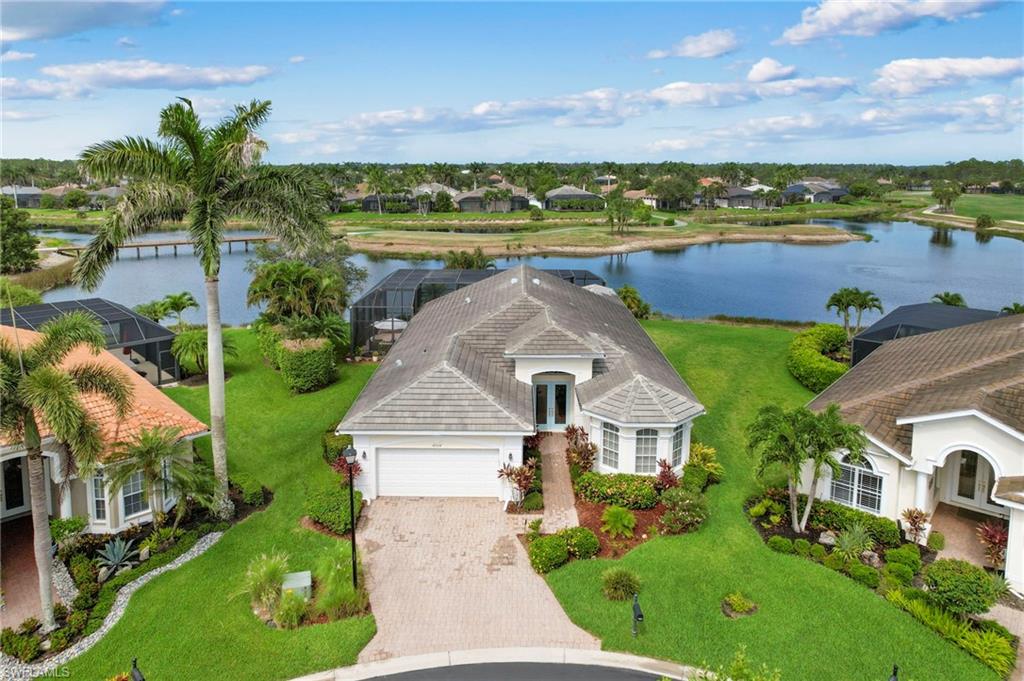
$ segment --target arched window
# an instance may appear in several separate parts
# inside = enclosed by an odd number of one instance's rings
[[[641,429],[637,431],[636,438],[635,472],[641,474],[652,474],[656,472],[657,466],[657,451],[658,431],[654,429]]]
[[[838,503],[874,513],[879,513],[881,509],[882,485],[882,477],[876,474],[870,462],[865,457],[857,462],[852,462],[847,454],[840,461],[841,474],[833,478],[831,486],[831,498]]]
[[[613,468],[618,468],[619,446],[619,429],[614,424],[604,422],[602,429],[601,463],[606,466]]]

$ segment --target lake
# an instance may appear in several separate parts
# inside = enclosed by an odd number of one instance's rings
[[[1013,301],[1024,301],[1024,241],[1003,237],[987,237],[968,231],[926,227],[907,222],[871,222],[818,221],[869,234],[873,240],[821,245],[770,243],[736,243],[699,245],[671,251],[647,251],[621,255],[590,257],[538,256],[496,259],[500,268],[524,263],[541,268],[588,269],[607,280],[609,286],[633,285],[656,310],[678,317],[705,317],[715,314],[823,321],[836,319],[824,306],[829,295],[842,285],[874,290],[888,311],[899,305],[927,301],[934,293],[946,290],[960,292],[972,307],[998,309]],[[99,288],[90,294],[70,285],[43,294],[46,301],[98,296],[131,306],[163,297],[167,293],[188,290],[203,302],[203,278],[189,247],[180,247],[176,258],[166,248],[157,259],[150,253],[137,260],[134,251],[126,251],[111,267]],[[250,276],[244,269],[251,256],[236,246],[233,254],[223,254],[221,277],[221,309],[224,322],[236,325],[251,321],[259,312],[244,305]],[[404,267],[442,267],[442,262],[371,258],[357,253],[351,260],[368,270],[368,287],[392,271]],[[184,232],[151,232],[139,241],[180,238]],[[49,231],[45,233],[81,243],[90,235]],[[204,312],[193,310],[186,316],[193,322],[205,321]],[[252,233],[231,231],[233,237]]]

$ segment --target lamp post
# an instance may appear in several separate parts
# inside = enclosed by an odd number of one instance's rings
[[[898,681],[898,675],[899,669],[897,665],[894,665],[893,668],[892,674],[889,679],[889,681]]]
[[[130,676],[131,681],[146,681],[143,675],[137,666],[137,658],[133,658],[132,662],[132,666]]]
[[[640,606],[637,593],[634,593],[633,604],[632,609],[633,611],[632,634],[635,639],[638,634],[638,624],[644,621],[644,616]]]
[[[352,562],[352,581],[354,590],[358,590],[357,564],[356,541],[356,518],[354,506],[354,496],[353,467],[357,460],[357,452],[352,445],[348,445],[343,451],[343,455],[348,466],[349,495],[350,499],[350,516],[352,540],[352,548],[351,552]]]

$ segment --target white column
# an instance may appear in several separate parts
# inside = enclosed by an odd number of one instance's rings
[[[1024,594],[1024,509],[1015,508],[1010,510],[1009,527],[1009,536],[1005,560],[1005,576],[1012,589],[1019,594]]]
[[[929,485],[931,476],[921,471],[916,471],[915,502],[915,508],[923,510],[927,510]]]
[[[71,492],[70,488],[65,488],[61,494],[60,513],[60,518],[64,519],[72,517],[72,507]]]

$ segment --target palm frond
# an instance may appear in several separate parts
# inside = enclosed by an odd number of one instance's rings
[[[68,371],[78,391],[82,393],[93,393],[101,395],[110,401],[115,407],[116,412],[119,418],[124,418],[132,407],[134,394],[133,388],[123,372],[111,366],[107,366],[95,363],[77,365]]]
[[[141,179],[161,179],[171,181],[178,181],[185,171],[183,160],[174,150],[142,137],[127,137],[119,140],[109,140],[89,146],[80,154],[80,165],[85,172],[94,177],[117,181],[126,176]]]
[[[224,228],[228,217],[222,202],[212,198],[197,198],[191,205],[189,213],[189,227],[190,237],[196,255],[199,259],[206,277],[215,277],[219,275],[221,255],[220,249],[223,239]]]
[[[97,319],[84,311],[73,311],[61,315],[46,322],[40,329],[42,337],[25,352],[30,357],[32,365],[57,365],[75,348],[80,345],[86,345],[95,355],[106,348],[106,340]]]
[[[210,165],[217,168],[217,174],[228,174],[231,168],[241,168],[255,166],[266,149],[266,143],[257,136],[256,132],[270,116],[271,104],[268,100],[253,100],[247,105],[236,105],[232,114],[217,125],[211,133],[207,159]]]
[[[193,164],[198,164],[203,155],[209,133],[203,127],[189,100],[184,100],[167,106],[161,111],[158,132],[159,136],[185,151],[191,157]]]
[[[280,238],[288,250],[298,252],[325,243],[330,234],[324,218],[329,201],[330,189],[324,182],[303,169],[258,166],[227,187],[223,195],[233,215],[255,221],[262,229]]]

